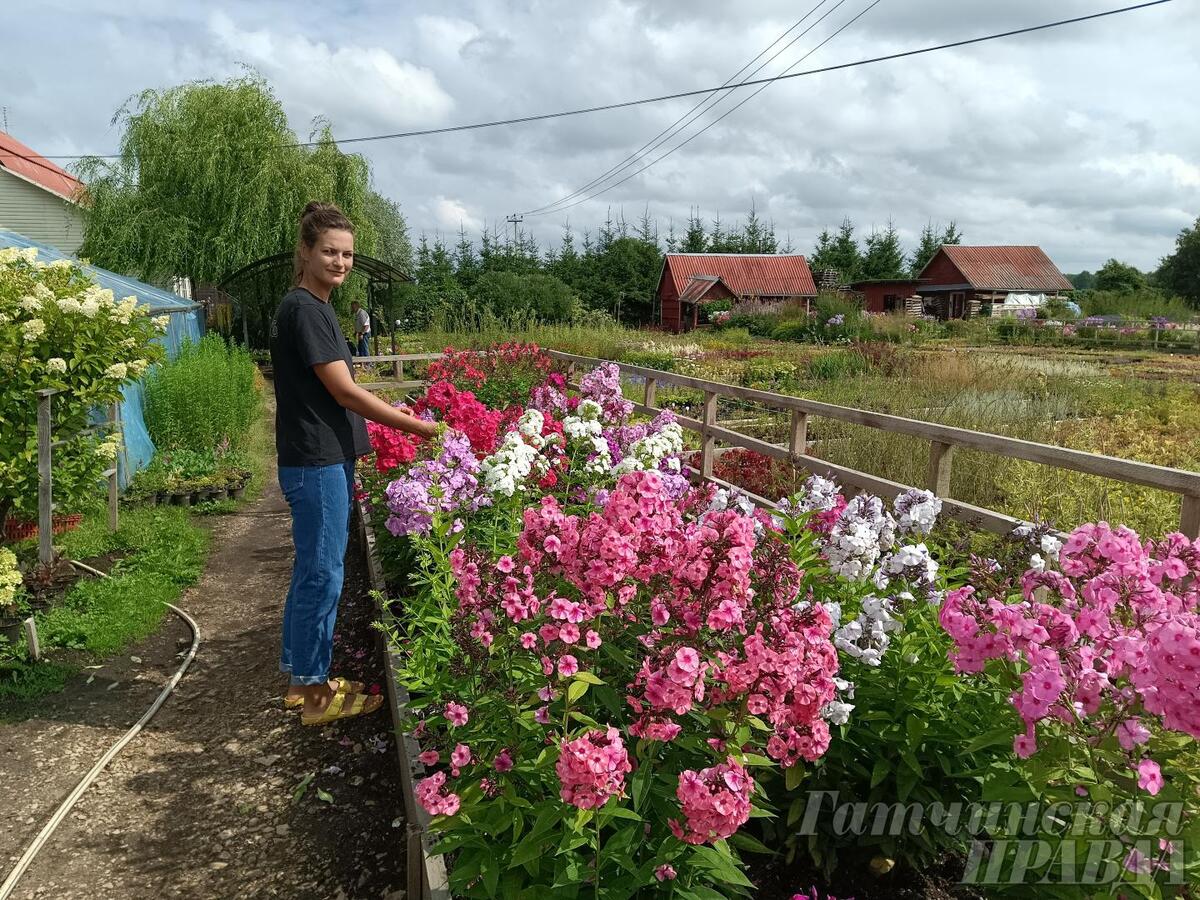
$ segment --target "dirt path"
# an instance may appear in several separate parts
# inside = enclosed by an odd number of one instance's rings
[[[86,793],[26,874],[13,896],[20,898],[260,898],[398,898],[403,896],[402,804],[387,710],[330,729],[304,729],[281,705],[282,680],[277,671],[279,624],[291,563],[288,511],[272,476],[262,499],[217,522],[206,576],[179,602],[200,624],[202,644],[190,671],[145,732],[125,749]],[[176,666],[191,637],[186,627],[170,613],[158,633],[119,658],[76,678],[63,693],[49,699],[36,719],[0,727],[0,808],[7,812],[7,828],[0,830],[0,860],[6,873],[83,773],[145,711]],[[335,672],[358,678],[378,689],[382,676],[357,541],[352,541],[335,645]],[[297,800],[297,788],[306,776],[314,776]]]

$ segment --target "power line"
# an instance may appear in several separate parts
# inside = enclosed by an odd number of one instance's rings
[[[555,212],[560,212],[590,200],[622,184],[650,168],[662,160],[679,150],[730,115],[773,83],[769,81],[762,84],[753,92],[689,137],[623,178],[597,191],[558,208]],[[861,18],[883,0],[874,0],[857,14],[847,21],[808,52],[790,65],[784,74],[802,62],[820,49]]]
[[[709,108],[729,95],[714,93],[705,96],[686,112],[628,156],[583,186],[549,204],[525,212],[525,214],[538,215],[585,192],[604,180],[632,165],[643,154],[652,150],[678,131],[676,127],[682,122],[684,127],[708,109],[703,110],[696,117],[691,116],[707,103]],[[818,0],[817,4],[723,83],[722,87],[727,86],[807,19],[829,0]],[[814,23],[786,44],[750,74],[754,75],[809,32],[817,24],[847,0],[840,0],[833,8]]]
[[[1140,3],[1104,11],[917,49],[878,56],[728,85],[704,88],[614,103],[541,114],[435,128],[355,137],[336,140],[339,145],[383,140],[404,139],[534,122],[626,108],[732,90],[870,65],[1042,31],[1131,12],[1169,3],[1174,0],[1149,0]],[[76,160],[85,158],[116,159],[122,154],[104,154],[41,155],[43,159],[57,159]],[[318,141],[288,143],[259,148],[244,148],[248,150],[280,149],[317,146]],[[24,159],[33,163],[38,161],[11,151],[0,151],[0,155]],[[188,151],[178,149],[170,152],[179,153]],[[190,152],[212,152],[198,149]]]

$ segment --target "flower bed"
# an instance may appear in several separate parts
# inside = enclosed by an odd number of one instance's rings
[[[911,868],[972,846],[966,832],[852,834],[830,814],[806,815],[813,791],[838,790],[862,801],[968,803],[996,797],[1049,801],[1082,791],[1112,800],[1165,792],[1195,814],[1196,757],[1178,737],[1195,734],[1195,706],[1185,688],[1195,636],[1200,547],[1175,536],[1144,548],[1125,532],[1076,532],[1064,546],[1044,528],[1014,537],[1039,544],[1015,572],[992,560],[942,567],[934,557],[949,548],[934,531],[940,502],[925,491],[909,491],[890,508],[874,497],[843,498],[835,484],[814,476],[770,513],[710,485],[692,485],[680,474],[681,432],[668,411],[651,422],[633,422],[614,365],[585,374],[574,397],[535,348],[510,346],[493,353],[452,355],[415,409],[452,426],[432,445],[373,429],[378,470],[372,491],[384,560],[409,589],[392,638],[426,775],[415,786],[457,896],[755,896],[742,856],[784,846],[828,871],[855,853]],[[1118,877],[1166,878],[1178,869],[1172,850],[1134,846],[1148,831],[1102,818],[1088,845],[1118,860]],[[1045,732],[1046,753],[1031,754],[1031,729]],[[1005,821],[987,826],[988,839],[1005,838]]]

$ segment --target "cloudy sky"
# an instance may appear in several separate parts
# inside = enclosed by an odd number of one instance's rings
[[[892,219],[910,245],[924,222],[956,220],[968,243],[1038,243],[1067,271],[1094,269],[1112,255],[1148,269],[1170,250],[1177,232],[1200,216],[1200,121],[1193,101],[1200,82],[1200,0],[1176,0],[1162,6],[1025,37],[774,84],[678,151],[606,193],[566,210],[525,218],[540,241],[556,240],[564,224],[593,230],[608,208],[634,221],[647,206],[664,233],[671,218],[680,231],[691,207],[733,223],[753,204],[806,253],[819,230],[848,216],[864,231]],[[328,116],[340,137],[425,128],[601,104],[721,84],[790,28],[818,0],[649,0],[554,2],[333,0],[319,5],[268,0],[179,3],[168,0],[46,0],[33,20],[0,2],[0,98],[12,134],[46,155],[112,151],[118,142],[111,115],[133,92],[198,79],[224,79],[248,63],[269,79],[298,133],[307,136],[313,116]],[[504,216],[553,203],[616,165],[692,108],[694,98],[505,128],[356,145],[372,162],[377,189],[400,202],[415,233],[504,226]],[[1120,0],[884,0],[796,67],[803,70],[1122,6]],[[827,0],[788,40],[826,13],[830,14],[758,74],[781,73],[868,5],[868,0]],[[682,141],[749,93],[745,88],[639,162],[628,174]]]

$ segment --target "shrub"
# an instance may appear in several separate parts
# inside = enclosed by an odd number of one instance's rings
[[[67,261],[39,264],[35,250],[0,249],[0,361],[5,377],[0,392],[0,523],[10,511],[31,518],[37,510],[37,389],[54,389],[51,426],[54,438],[67,443],[54,449],[54,498],[63,511],[76,511],[93,495],[105,469],[115,462],[119,448],[120,435],[81,435],[95,412],[122,400],[121,388],[136,379],[163,351],[153,338],[167,327],[166,315],[152,321],[132,296],[118,302],[111,291],[99,288],[76,266]]]
[[[566,283],[551,275],[536,273],[523,274],[501,271],[490,271],[479,277],[470,292],[480,306],[499,314],[525,313],[543,322],[567,322],[575,319],[580,306],[578,296]]]
[[[218,334],[208,334],[197,343],[185,342],[176,359],[153,370],[146,382],[146,422],[151,438],[160,449],[190,450],[199,452],[240,446],[259,413],[260,398],[257,383],[257,369],[250,354],[242,348],[229,345]]]

